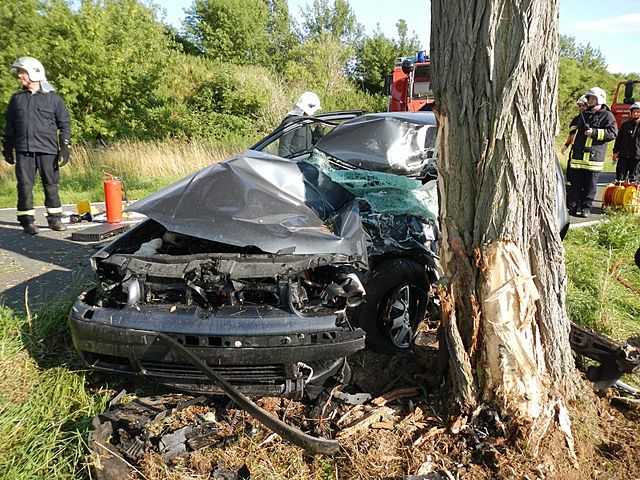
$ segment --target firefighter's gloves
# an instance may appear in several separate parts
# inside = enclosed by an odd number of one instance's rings
[[[4,159],[7,163],[11,165],[15,164],[15,159],[13,151],[9,149],[5,149],[4,151],[3,149],[3,155]]]
[[[64,166],[69,162],[70,152],[70,140],[64,139],[60,147],[58,158],[58,163],[60,167]]]

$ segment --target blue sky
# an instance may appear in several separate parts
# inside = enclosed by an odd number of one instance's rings
[[[610,0],[606,2],[599,0],[560,0],[560,33],[574,36],[578,42],[585,45],[589,43],[600,50],[606,58],[610,71],[618,73],[640,72],[640,0]],[[367,34],[371,34],[379,23],[383,32],[390,37],[397,37],[396,22],[402,18],[406,19],[410,31],[415,31],[423,44],[424,49],[428,49],[430,24],[430,0],[399,0],[395,1],[365,0],[348,0],[359,22],[365,26]],[[166,21],[178,28],[184,16],[184,10],[192,5],[192,0],[164,0],[157,3],[167,11]],[[312,0],[288,0],[290,11],[295,18],[299,18],[301,7],[312,3]]]

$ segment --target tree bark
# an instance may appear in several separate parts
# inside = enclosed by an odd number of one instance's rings
[[[577,380],[569,342],[569,322],[565,312],[566,281],[563,249],[556,214],[556,159],[554,147],[557,120],[558,16],[560,0],[432,0],[431,59],[438,120],[438,166],[442,239],[441,260],[448,286],[443,292],[443,322],[448,340],[453,383],[460,404],[469,411],[479,403],[490,403],[514,423],[542,437],[552,418],[564,411],[563,399],[574,395]]]

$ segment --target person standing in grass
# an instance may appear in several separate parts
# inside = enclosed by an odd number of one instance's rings
[[[639,174],[638,169],[640,165],[640,102],[635,102],[630,108],[630,119],[622,123],[621,127],[613,148],[613,163],[617,162],[616,169],[616,180],[619,181],[629,180],[631,182],[635,182]]]
[[[10,73],[15,74],[21,83],[22,89],[12,95],[5,116],[6,120],[3,143],[3,158],[10,164],[15,164],[18,196],[17,207],[17,219],[25,233],[32,235],[40,233],[35,223],[35,213],[33,205],[33,188],[37,171],[43,183],[48,224],[52,230],[63,231],[67,228],[61,221],[62,209],[57,185],[59,180],[59,167],[65,165],[69,159],[71,136],[71,129],[69,113],[64,102],[47,81],[43,65],[36,58],[25,56],[17,59],[10,69]]]

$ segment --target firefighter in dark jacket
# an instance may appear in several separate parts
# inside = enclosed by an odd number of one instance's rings
[[[280,137],[278,149],[278,155],[282,157],[289,158],[297,156],[310,149],[324,134],[319,124],[314,129],[309,125],[298,128],[284,134]],[[304,92],[299,98],[295,105],[293,110],[289,111],[281,124],[281,127],[303,116],[312,116],[322,108],[318,95],[313,92]]]
[[[638,170],[640,167],[640,102],[635,102],[630,108],[630,119],[622,123],[621,127],[615,142],[613,150],[613,161],[617,162],[616,171],[616,180],[621,181],[627,180],[634,182],[639,174]]]
[[[571,183],[568,193],[568,207],[570,215],[586,218],[590,213],[596,192],[599,174],[603,168],[605,158],[607,142],[614,140],[617,135],[617,126],[614,116],[606,105],[606,94],[601,88],[595,87],[585,93],[588,103],[588,107],[576,117],[575,122],[572,126],[575,130],[575,137],[571,157]]]
[[[12,95],[6,113],[3,148],[4,160],[10,164],[15,164],[18,196],[17,209],[17,218],[26,233],[36,235],[39,231],[35,224],[32,190],[35,182],[36,171],[40,174],[45,194],[45,203],[48,225],[52,230],[63,231],[67,228],[61,221],[62,211],[57,185],[59,180],[59,167],[68,163],[71,138],[70,120],[68,111],[62,99],[47,81],[44,68],[38,60],[32,57],[20,57],[13,64],[10,70],[21,81],[22,89]]]

